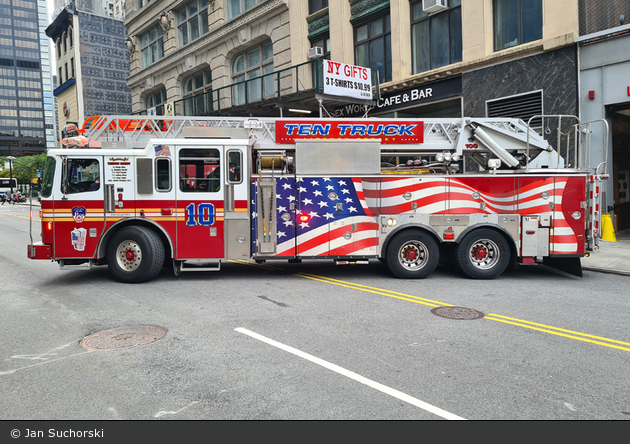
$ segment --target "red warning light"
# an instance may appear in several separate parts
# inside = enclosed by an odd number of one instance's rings
[[[298,217],[299,222],[300,222],[304,223],[309,221],[310,220],[310,216],[306,214],[300,214]]]

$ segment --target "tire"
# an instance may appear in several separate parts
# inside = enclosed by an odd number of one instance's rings
[[[147,281],[156,277],[162,269],[165,253],[164,246],[156,233],[149,229],[137,226],[129,226],[121,229],[115,233],[109,242],[107,256],[108,267],[116,280],[126,283],[138,283]]]
[[[439,248],[437,243],[431,235],[421,230],[407,230],[396,235],[391,241],[387,248],[386,259],[387,264],[391,272],[399,278],[410,279],[421,279],[427,277],[434,271],[438,264],[439,260]]]
[[[465,236],[458,245],[455,252],[455,260],[458,268],[467,276],[474,279],[494,279],[503,273],[510,262],[511,254],[507,240],[503,235],[491,229],[482,228],[473,231]]]

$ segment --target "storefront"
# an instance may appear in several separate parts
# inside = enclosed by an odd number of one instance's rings
[[[385,93],[381,93],[381,97],[376,104],[368,113],[368,117],[399,118],[421,117],[425,118],[448,117],[462,117],[462,80],[460,75],[442,80],[412,86]],[[365,111],[363,106],[355,104],[348,104],[335,108],[333,117],[358,117],[363,116]]]
[[[581,37],[576,40],[579,46],[580,82],[580,108],[582,121],[593,121],[603,119],[607,122],[610,132],[609,140],[605,141],[601,131],[593,131],[591,164],[595,165],[607,161],[607,168],[610,178],[607,182],[604,198],[604,211],[613,215],[613,226],[617,231],[630,229],[630,192],[629,187],[630,161],[630,55],[627,48],[630,44],[630,25],[626,25]]]

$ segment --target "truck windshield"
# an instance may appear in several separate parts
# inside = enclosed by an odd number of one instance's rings
[[[51,157],[47,157],[41,184],[41,195],[44,197],[50,197],[52,190],[55,167],[56,163],[55,159]]]

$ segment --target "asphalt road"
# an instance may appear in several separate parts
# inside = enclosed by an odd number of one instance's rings
[[[26,259],[29,236],[28,206],[0,206],[0,326],[0,419],[7,420],[413,420],[467,419],[475,420],[630,420],[629,358],[630,348],[628,277],[585,271],[583,278],[569,277],[539,266],[518,268],[492,281],[472,281],[443,266],[425,281],[396,280],[379,261],[359,266],[335,266],[331,261],[288,263],[225,263],[219,272],[187,273],[177,277],[165,272],[150,283],[132,285],[113,282],[106,267],[78,270],[59,269],[56,263]],[[116,350],[92,351],[81,346],[83,337],[127,325],[134,333],[147,324],[168,329],[164,336],[141,345]],[[431,309],[451,306],[475,309],[485,316],[461,321],[438,316]],[[113,343],[124,344],[132,335],[123,331]],[[39,240],[39,222],[33,226]]]

